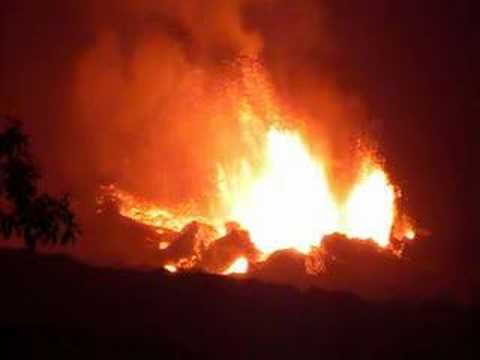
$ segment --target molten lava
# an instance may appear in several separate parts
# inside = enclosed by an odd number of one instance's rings
[[[246,273],[248,270],[248,261],[245,257],[241,257],[236,260],[222,273],[223,275],[240,274]]]
[[[260,251],[267,254],[280,249],[294,248],[305,253],[325,235],[334,232],[338,226],[338,215],[336,206],[329,189],[325,172],[320,162],[315,161],[309,153],[299,134],[291,131],[271,128],[265,136],[264,162],[257,176],[252,176],[250,171],[238,174],[230,174],[227,179],[220,179],[225,183],[220,186],[222,198],[230,210],[228,217],[236,221],[249,231],[252,240]]]
[[[408,229],[405,233],[404,235],[406,239],[413,240],[415,237],[415,231],[412,229]]]
[[[171,264],[166,264],[168,265],[164,265],[164,269],[171,273],[173,273],[177,272],[177,268],[176,266]]]
[[[226,174],[221,171],[219,190],[230,211],[227,217],[239,223],[249,231],[252,240],[260,251],[266,254],[279,250],[291,248],[306,254],[326,235],[336,232],[343,233],[352,238],[371,239],[381,246],[388,246],[395,213],[395,191],[382,168],[366,155],[361,173],[345,204],[338,203],[329,185],[324,167],[320,160],[313,158],[300,135],[296,132],[272,127],[266,135],[262,167],[257,176],[253,176],[248,163],[243,163],[243,171],[237,174]]]
[[[248,149],[247,153],[229,163],[217,162],[217,197],[212,197],[216,211],[205,216],[163,209],[155,204],[142,201],[114,187],[107,188],[119,202],[119,211],[121,215],[156,228],[160,233],[166,229],[178,231],[192,221],[208,224],[215,229],[218,237],[225,235],[222,225],[231,221],[237,223],[249,233],[252,242],[261,255],[259,259],[265,259],[273,252],[284,249],[294,249],[307,255],[313,247],[318,247],[323,237],[336,232],[344,234],[349,238],[370,239],[382,247],[388,247],[397,215],[396,204],[397,192],[380,164],[370,152],[361,153],[360,170],[346,199],[342,200],[334,193],[325,160],[313,155],[304,136],[298,131],[287,127],[287,119],[273,97],[271,88],[263,73],[256,71],[245,71],[241,80],[246,94],[240,93],[236,98],[236,117],[242,130],[240,135]],[[248,270],[248,259],[240,257],[222,274],[243,273]],[[200,259],[198,253],[194,259],[164,266],[167,270],[173,272],[180,268],[192,268]],[[416,235],[412,227],[405,227],[400,238],[412,238]],[[169,243],[160,242],[159,251],[168,251]]]

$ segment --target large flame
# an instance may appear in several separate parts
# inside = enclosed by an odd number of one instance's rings
[[[249,231],[252,240],[258,249],[267,255],[277,250],[292,248],[303,253],[308,253],[312,246],[316,246],[324,236],[336,232],[343,233],[351,238],[370,239],[382,246],[388,246],[395,213],[395,190],[383,169],[366,154],[359,178],[344,205],[336,200],[328,181],[324,166],[320,160],[313,158],[299,133],[289,130],[273,127],[266,133],[263,161],[256,176],[252,175],[251,166],[245,160],[239,173],[226,174],[220,170],[219,185],[222,199],[230,210],[227,217],[236,221]]]
[[[265,135],[265,145],[262,164],[257,176],[253,176],[248,163],[244,162],[243,171],[237,174],[220,174],[220,189],[222,198],[230,210],[228,217],[238,222],[250,232],[251,239],[259,250],[267,254],[280,249],[293,248],[305,253],[325,235],[334,232],[338,227],[338,211],[329,188],[325,172],[321,163],[312,158],[298,133],[273,127]]]
[[[372,164],[367,160],[362,168],[361,175],[358,182],[354,187],[346,203],[344,216],[345,222],[342,231],[348,236],[363,239],[372,239],[382,246],[388,246],[395,213],[395,193],[394,188],[390,183],[386,174],[381,168]]]
[[[237,118],[241,128],[239,136],[247,146],[247,153],[227,163],[218,163],[217,186],[218,196],[213,198],[214,208],[219,210],[204,217],[194,216],[190,213],[180,213],[165,210],[151,203],[142,202],[126,193],[111,187],[120,203],[120,213],[124,216],[155,227],[179,230],[188,223],[194,220],[210,224],[220,236],[224,232],[220,225],[233,220],[250,233],[251,240],[264,259],[277,250],[292,248],[307,255],[313,246],[318,246],[324,236],[336,232],[344,234],[351,238],[370,239],[385,248],[389,243],[396,216],[396,191],[384,169],[370,152],[362,154],[360,171],[346,199],[340,200],[333,190],[325,161],[311,151],[304,136],[299,131],[287,127],[287,122],[273,97],[271,88],[263,75],[257,71],[244,71],[242,81],[246,95],[235,97]],[[226,272],[247,272],[247,259],[239,258]],[[411,226],[401,226],[406,229],[401,236],[412,238],[416,235]],[[159,249],[166,249],[169,244],[160,244]],[[176,267],[169,265],[168,271],[175,271]]]

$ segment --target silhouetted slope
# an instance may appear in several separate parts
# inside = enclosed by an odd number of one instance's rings
[[[370,303],[345,293],[331,293],[315,289],[303,293],[293,288],[270,285],[255,281],[196,274],[174,276],[161,272],[143,272],[88,267],[61,256],[38,256],[16,251],[1,251],[0,256],[0,277],[2,288],[0,315],[2,350],[29,358],[32,351],[42,356],[63,358],[70,352],[73,358],[114,356],[114,358],[143,358],[161,355],[165,358],[278,358],[329,358],[372,357],[405,358],[445,355],[457,358],[473,358],[471,335],[474,310],[442,302],[424,304]]]

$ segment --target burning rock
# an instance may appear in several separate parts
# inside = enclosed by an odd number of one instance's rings
[[[208,272],[217,273],[223,273],[228,269],[230,265],[234,263],[236,259],[242,257],[248,260],[248,262],[254,263],[258,261],[259,252],[251,241],[248,232],[237,227],[233,226],[227,226],[230,230],[226,235],[215,241],[213,243],[207,250],[202,258],[201,264],[201,268]]]
[[[165,238],[160,241],[160,244],[165,243],[169,244],[165,249],[160,252],[162,260],[174,263],[179,267],[185,269],[190,269],[197,265],[208,247],[214,239],[215,231],[208,225],[194,221],[187,225],[179,232],[174,235],[170,234],[166,235]]]

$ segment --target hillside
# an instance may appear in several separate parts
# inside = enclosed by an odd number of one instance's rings
[[[347,293],[329,292],[318,289],[303,291],[289,287],[272,285],[252,280],[238,279],[201,274],[173,275],[159,271],[138,271],[89,267],[62,256],[40,256],[17,251],[2,250],[0,254],[0,277],[3,289],[0,304],[1,351],[11,358],[25,357],[78,358],[108,356],[116,358],[223,358],[233,359],[256,358],[298,358],[317,357],[330,358],[371,357],[406,358],[445,355],[457,358],[474,358],[471,341],[474,310],[442,301],[418,304],[367,302]]]

